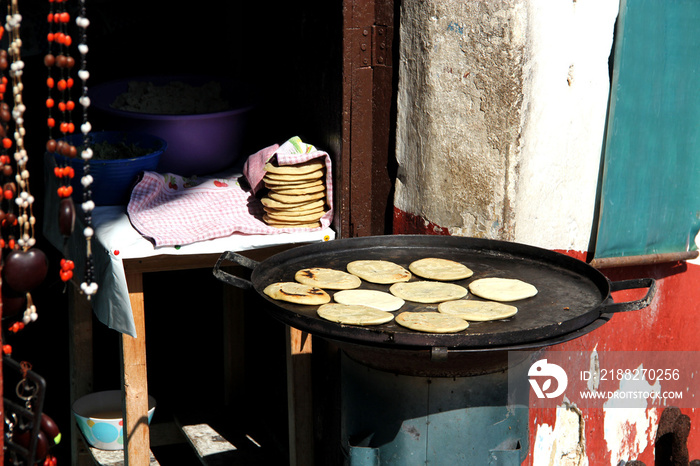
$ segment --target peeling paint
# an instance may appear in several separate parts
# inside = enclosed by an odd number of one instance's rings
[[[555,438],[553,428],[547,424],[543,423],[538,425],[532,455],[533,461],[533,465],[538,466],[542,466],[550,464],[551,455],[553,445]]]
[[[621,460],[628,461],[636,459],[654,440],[658,421],[658,414],[656,409],[647,409],[647,400],[643,398],[632,398],[628,397],[620,398],[613,397],[604,403],[604,437],[610,456],[610,466],[616,466]],[[645,380],[621,380],[619,389],[615,392],[648,392],[652,391],[660,393],[661,387],[658,379],[653,385]],[[643,374],[643,365],[639,365],[638,371]]]
[[[565,401],[563,405],[556,408],[556,419],[554,429],[547,424],[538,425],[532,456],[534,466],[588,466],[588,459],[585,453],[585,423],[581,410]]]
[[[600,383],[600,367],[598,354],[596,346],[591,353],[590,358],[589,370],[590,376],[589,380],[587,382],[587,386],[590,391],[597,391]]]
[[[411,438],[416,441],[419,441],[421,436],[420,431],[413,425],[408,425],[404,424],[403,426],[402,424],[402,431],[406,432],[409,436],[409,438]]]
[[[658,415],[656,410],[652,409],[648,411],[644,408],[633,408],[629,409],[614,409],[605,412],[604,421],[604,434],[610,457],[610,466],[615,466],[622,460],[629,461],[638,457],[649,445],[653,444],[653,440],[656,434],[656,429],[658,421]]]

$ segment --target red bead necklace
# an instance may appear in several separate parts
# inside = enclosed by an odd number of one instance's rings
[[[74,134],[75,126],[72,120],[72,112],[75,107],[75,103],[71,98],[71,90],[75,82],[70,74],[72,69],[75,65],[75,60],[70,54],[70,47],[72,43],[72,38],[68,31],[70,16],[66,8],[67,0],[49,0],[49,13],[47,17],[49,31],[47,38],[49,49],[44,58],[44,63],[48,70],[47,87],[49,92],[46,102],[46,106],[48,110],[47,125],[49,129],[49,139],[47,143],[47,149],[51,152],[57,152],[67,157],[75,158],[78,150],[72,145],[62,141],[58,142],[53,138],[53,131],[56,127],[63,136]],[[58,124],[53,110],[59,110],[59,119]],[[58,70],[58,75],[54,77],[54,70]]]
[[[72,79],[70,74],[76,62],[71,55],[69,48],[73,41],[68,31],[70,19],[65,0],[49,0],[49,12],[47,16],[49,31],[47,36],[48,50],[43,60],[48,72],[46,83],[48,91],[46,102],[48,135],[46,150],[51,153],[55,152],[70,158],[76,158],[78,150],[75,146],[63,140],[56,140],[53,133],[57,128],[63,137],[75,131],[72,121],[72,111],[76,107],[71,98]],[[59,182],[57,193],[60,200],[58,221],[59,231],[64,238],[64,258],[60,262],[59,276],[63,282],[68,282],[73,276],[74,262],[68,258],[68,241],[74,230],[76,211],[72,197],[73,189],[71,182],[75,175],[75,171],[69,164],[63,163],[54,167],[54,174]],[[56,124],[56,109],[58,111],[59,125]]]

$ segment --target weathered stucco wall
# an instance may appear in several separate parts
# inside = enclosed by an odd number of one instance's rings
[[[512,201],[520,132],[525,44],[526,12],[523,1],[469,2],[432,0],[402,2],[397,137],[397,157],[399,165],[395,207],[449,229],[450,233],[481,237],[513,237]]]
[[[448,234],[514,240],[549,248],[586,250],[591,233],[609,85],[608,64],[618,3],[609,0],[587,1],[518,0],[480,1],[402,1],[397,130],[397,158],[399,167],[394,207],[448,230]],[[564,196],[566,202],[551,202]]]

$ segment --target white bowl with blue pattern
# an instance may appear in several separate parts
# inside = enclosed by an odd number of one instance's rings
[[[123,431],[122,396],[121,390],[111,390],[92,393],[82,397],[75,401],[72,407],[73,413],[79,428],[89,445],[102,450],[121,450],[124,446]],[[148,400],[148,423],[150,424],[156,405],[155,399],[149,395]]]

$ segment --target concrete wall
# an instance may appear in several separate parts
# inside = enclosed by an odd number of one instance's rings
[[[450,234],[515,240],[549,248],[586,250],[591,233],[609,86],[608,64],[618,4],[613,1],[504,0],[500,1],[409,1],[402,2],[397,135],[398,174],[395,207],[448,230]]]
[[[401,5],[397,145],[398,175],[396,183],[394,232],[445,234],[511,240],[563,252],[585,260],[595,234],[596,198],[609,90],[609,63],[619,2],[612,0],[502,0],[498,1],[402,0]],[[551,351],[583,351],[581,356],[570,362],[572,370],[587,370],[596,351],[700,351],[696,337],[700,324],[683,319],[700,311],[700,292],[695,285],[700,277],[700,263],[696,262],[603,270],[612,279],[651,277],[658,281],[657,297],[648,309],[615,316],[611,322],[580,339],[555,347]],[[650,465],[654,463],[653,447],[661,410],[646,406],[636,410],[587,410],[564,404],[556,408],[531,412],[531,449],[527,464],[550,465],[616,464],[638,458]],[[691,459],[700,457],[700,434],[693,425],[688,442]],[[632,293],[615,296],[615,300],[630,300]],[[700,422],[693,409],[690,422]]]
[[[431,1],[402,1],[400,28],[400,49],[397,142],[398,169],[395,204],[398,209],[418,215],[449,230],[450,234],[483,237],[515,238],[513,207],[524,102],[523,97],[527,40],[527,10],[523,1],[509,0],[498,2]]]

